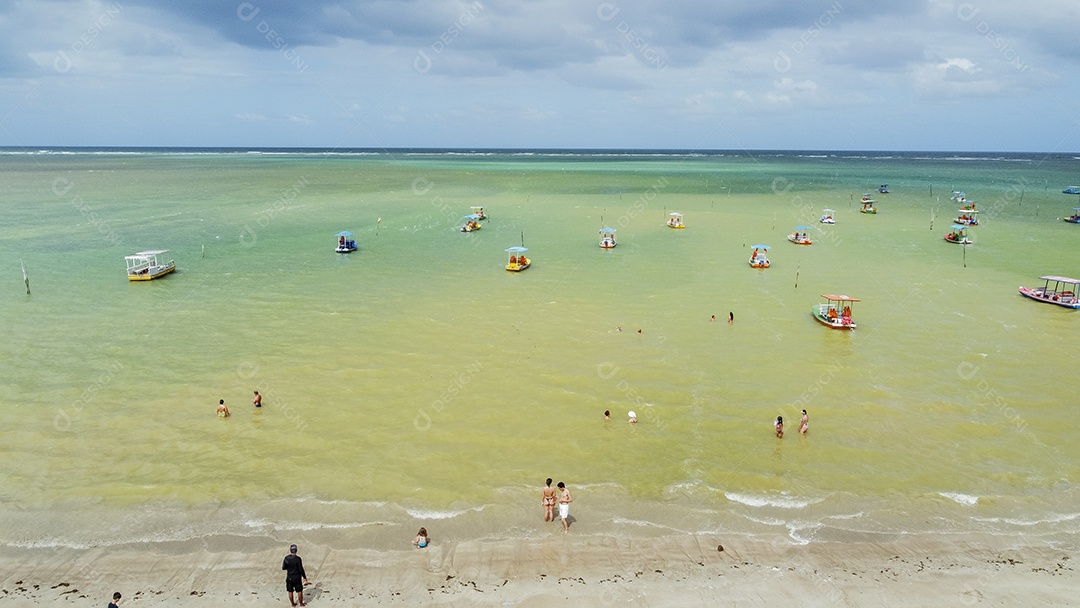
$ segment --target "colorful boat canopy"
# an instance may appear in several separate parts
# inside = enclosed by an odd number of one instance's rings
[[[1076,186],[1071,186],[1062,191],[1064,194],[1080,195],[1080,187]]]
[[[979,213],[979,211],[974,209],[960,209],[957,211],[961,212],[966,213]]]
[[[518,246],[508,248],[504,251],[511,253],[520,253],[524,252],[528,250],[527,248]]]
[[[469,220],[476,221],[480,219],[479,215],[475,214],[470,214],[465,216],[464,215],[461,219],[465,220]]]
[[[353,233],[349,231],[342,231],[336,234],[336,236],[345,237],[352,237]]]
[[[752,248],[757,249],[762,249],[767,250],[771,249],[771,247],[767,245],[761,244],[752,245]]]
[[[669,215],[673,217],[682,217],[682,214],[677,212],[673,212],[669,214]]]
[[[952,226],[951,224],[951,228],[955,230],[964,230],[968,227],[966,226],[957,224],[953,224]]]
[[[821,297],[827,300],[833,301],[850,302],[858,302],[862,300],[844,295],[836,295],[822,294]]]
[[[803,226],[799,225],[801,226],[795,226],[795,229],[805,231],[812,230],[812,227],[807,226]]]
[[[613,228],[608,227],[604,227],[599,230],[599,233],[604,234],[612,234],[616,232],[617,230]]]

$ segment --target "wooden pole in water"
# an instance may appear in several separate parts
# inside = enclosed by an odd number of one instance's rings
[[[1018,206],[1022,206],[1022,202],[1024,194],[1024,189],[1022,188],[1021,196],[1019,200]]]
[[[26,290],[27,295],[31,294],[28,277],[23,260],[21,258],[20,262]]]
[[[933,229],[933,225],[935,217],[935,213],[933,207],[931,210],[931,216],[929,228],[931,232]]]
[[[961,245],[963,252],[963,265],[966,269],[966,249],[967,245],[962,243]]]
[[[801,261],[797,266],[797,270],[794,287],[797,288],[798,286],[799,273],[801,268]]]
[[[381,217],[378,217],[377,219],[377,223],[376,236],[378,236],[380,225],[381,227]]]

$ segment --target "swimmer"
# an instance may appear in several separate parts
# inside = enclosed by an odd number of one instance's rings
[[[258,390],[254,390],[254,397],[252,402],[256,408],[261,408],[261,400],[262,398]]]
[[[777,438],[783,438],[783,423],[782,416],[778,416],[774,424],[775,429]]]
[[[610,410],[605,410],[604,415],[605,420],[610,420]]]
[[[628,421],[631,424],[635,424],[637,423],[637,419],[635,411],[631,411],[627,413],[629,418]]]
[[[734,320],[733,313],[734,312],[729,312],[729,318],[728,322],[729,324],[733,324],[733,318]]]
[[[806,434],[808,430],[808,416],[807,412],[804,408],[802,411],[802,419],[801,417],[799,432],[802,434]]]
[[[618,332],[622,332],[622,328],[621,325],[617,325],[616,330]]]
[[[710,319],[710,322],[715,322],[716,318],[715,314],[714,316],[713,314]]]
[[[225,404],[223,399],[221,399],[217,408],[217,413],[218,417],[224,418],[230,416],[230,412]]]

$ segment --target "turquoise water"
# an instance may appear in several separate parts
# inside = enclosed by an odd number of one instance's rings
[[[1071,355],[1080,339],[1077,313],[1025,300],[1015,290],[1045,274],[1078,275],[1080,227],[1060,221],[1079,202],[1059,191],[1077,180],[1077,156],[878,153],[677,154],[671,153],[496,152],[69,151],[0,154],[4,222],[0,253],[8,277],[0,298],[3,326],[0,410],[7,433],[0,449],[1,543],[23,546],[87,546],[125,542],[189,541],[219,534],[249,540],[304,535],[320,542],[382,546],[427,520],[464,537],[537,534],[539,487],[548,475],[573,487],[580,532],[728,531],[780,535],[792,542],[918,532],[984,532],[1071,543],[1080,522],[1074,413],[1078,388]],[[155,247],[170,250],[179,271],[159,281],[128,284],[123,256]],[[809,313],[824,292],[857,296],[855,332],[834,332],[815,323]],[[983,212],[966,249],[941,240],[956,211],[951,190],[965,190]],[[523,273],[506,273],[504,248],[524,243],[535,265]],[[484,205],[491,219],[472,235],[456,230],[471,205]],[[884,183],[877,216],[858,214],[858,197]],[[333,252],[338,230],[354,231],[361,250],[347,256]],[[750,244],[770,244],[771,269],[749,268]],[[812,226],[813,246],[797,247],[785,238],[797,224]],[[596,230],[617,227],[618,248],[599,250]],[[663,223],[672,210],[685,214],[686,230],[669,230]],[[810,412],[810,434],[797,434],[800,408]],[[825,207],[837,210],[835,227],[816,222]],[[788,423],[783,441],[771,434],[777,414]],[[219,397],[232,409],[229,420],[213,416]],[[261,412],[249,405],[256,388],[265,396]],[[19,261],[26,265],[32,294],[26,295]]]

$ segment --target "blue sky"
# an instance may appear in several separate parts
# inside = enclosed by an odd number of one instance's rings
[[[13,0],[0,4],[0,146],[222,146],[608,148],[1080,151],[1080,45],[1075,41],[1080,5],[1076,0],[1004,1],[856,0],[528,0],[292,0]]]

